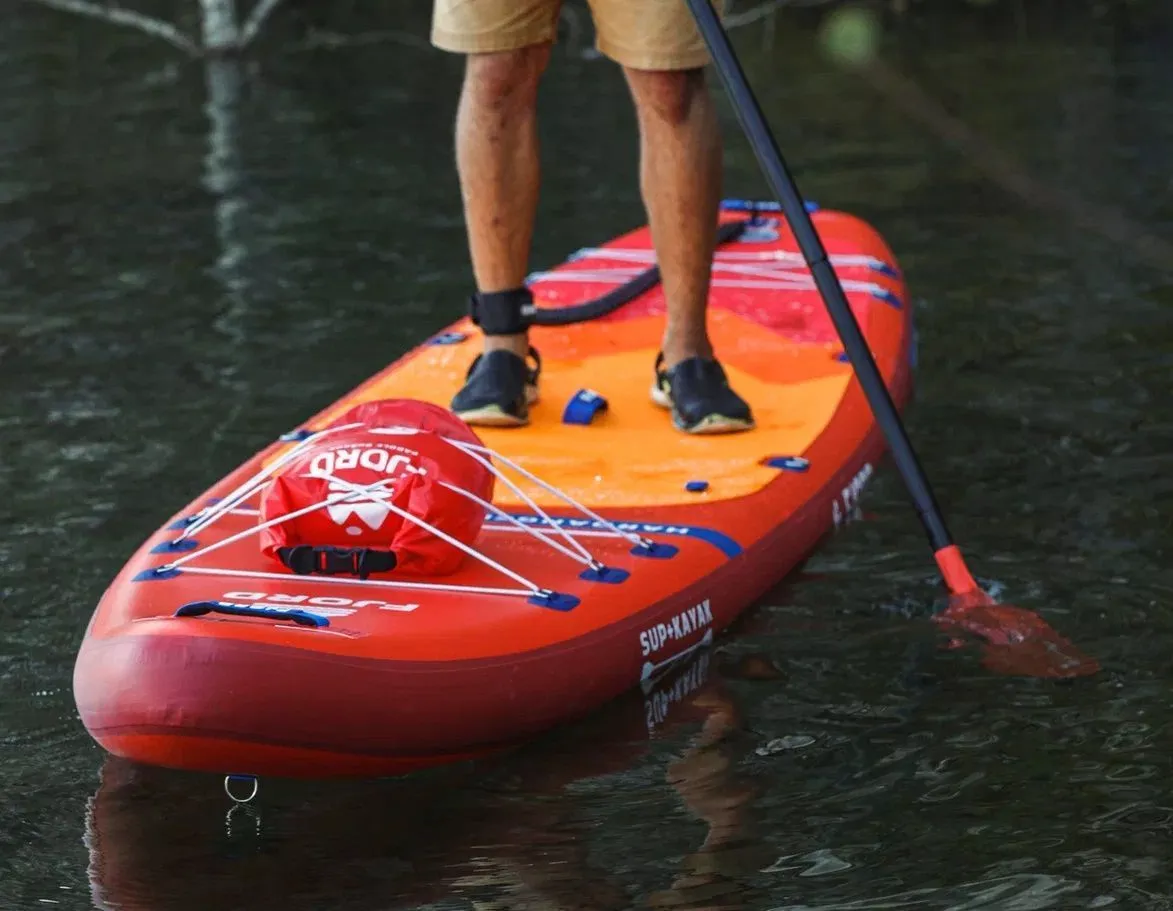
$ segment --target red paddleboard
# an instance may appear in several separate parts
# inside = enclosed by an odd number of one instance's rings
[[[753,407],[757,428],[728,436],[688,436],[648,396],[665,311],[662,290],[655,284],[615,311],[581,323],[536,326],[530,336],[542,356],[541,398],[525,428],[467,428],[443,412],[479,349],[479,336],[466,320],[454,323],[261,451],[162,523],[119,572],[94,612],[78,654],[73,687],[82,722],[109,752],[151,765],[227,773],[313,777],[393,774],[490,753],[598,708],[633,686],[649,687],[678,661],[696,652],[809,554],[825,534],[852,517],[883,448],[882,438],[790,232],[780,218],[758,216],[716,253],[709,322],[714,345],[733,385]],[[894,256],[874,228],[847,213],[819,210],[812,217],[881,371],[899,406],[910,394],[913,335],[910,303]],[[528,279],[541,309],[552,312],[614,293],[654,264],[649,231],[643,227]],[[397,535],[398,566],[317,553],[312,547],[367,543],[375,526]],[[407,404],[441,406],[387,417],[369,417]],[[721,223],[746,222],[744,210],[724,208]],[[311,490],[295,480],[310,473],[322,483]]]

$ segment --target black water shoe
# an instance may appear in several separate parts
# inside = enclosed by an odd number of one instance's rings
[[[660,352],[655,363],[655,380],[651,390],[652,400],[662,407],[671,409],[675,427],[689,434],[714,434],[739,432],[752,429],[754,425],[751,409],[745,401],[732,390],[722,367],[716,360],[697,356],[685,359],[669,370],[662,369],[664,358]]]
[[[452,398],[451,411],[471,426],[510,427],[525,426],[529,421],[528,408],[538,401],[538,379],[540,371],[540,356],[535,348],[529,347],[529,357],[533,362],[532,368],[525,359],[508,350],[498,349],[477,356],[470,366],[464,387]]]

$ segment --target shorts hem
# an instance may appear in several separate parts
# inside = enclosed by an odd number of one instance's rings
[[[703,47],[697,50],[660,53],[622,47],[606,40],[600,39],[596,42],[596,49],[607,58],[625,68],[636,70],[660,72],[673,72],[705,68],[712,61],[707,49]]]
[[[439,50],[459,54],[495,53],[513,51],[536,45],[555,43],[556,31],[552,30],[545,34],[541,33],[534,34],[521,32],[513,34],[470,35],[433,29],[430,38],[431,44]]]

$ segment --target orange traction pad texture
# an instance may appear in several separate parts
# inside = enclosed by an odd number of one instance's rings
[[[715,271],[708,318],[710,337],[734,389],[751,404],[757,427],[746,433],[700,438],[678,432],[667,413],[649,400],[653,366],[664,326],[663,286],[656,287],[607,317],[563,327],[534,327],[530,338],[542,355],[541,401],[531,408],[530,425],[523,428],[476,428],[485,444],[590,507],[652,507],[736,498],[756,492],[777,477],[777,470],[762,463],[772,456],[801,456],[830,422],[852,378],[851,366],[838,359],[840,348],[824,306],[804,266],[772,264],[792,277],[765,287],[721,286],[720,279],[759,281],[761,275]],[[358,402],[384,398],[416,398],[448,407],[480,348],[480,335],[467,319],[448,328],[466,336],[455,344],[423,346],[381,373],[313,421],[316,430]],[[644,265],[609,261],[594,254],[559,265],[533,286],[541,306],[567,307],[601,295],[623,281],[560,281],[558,276],[608,265],[642,269]],[[844,213],[820,212],[815,215],[829,253],[866,254],[893,265],[891,254],[868,225]],[[573,395],[584,388],[603,395],[609,406],[587,426],[562,423],[562,410]],[[717,256],[794,254],[798,246],[783,225],[777,240],[763,243],[736,242],[721,247]],[[852,291],[847,297],[864,330],[878,307],[899,322],[899,312],[866,292]],[[902,280],[862,266],[835,267],[842,275],[873,283],[902,299]],[[650,255],[651,237],[645,227],[600,247]],[[524,503],[507,485],[499,484],[494,500],[499,506],[516,508]],[[527,482],[522,489],[541,506],[559,505],[561,501]],[[702,494],[687,492],[684,485],[699,479],[708,483]],[[749,264],[757,270],[772,268],[769,261]],[[806,276],[807,286],[796,286],[794,276]]]
[[[709,498],[730,498],[752,493],[777,476],[777,470],[760,464],[765,456],[802,454],[828,423],[847,386],[851,368],[835,361],[831,349],[821,346],[798,346],[730,313],[713,321],[721,329],[713,334],[733,387],[750,402],[758,426],[752,432],[715,437],[692,437],[675,430],[667,413],[652,403],[649,396],[656,347],[645,347],[564,360],[545,353],[540,402],[531,409],[531,425],[520,429],[476,428],[485,444],[581,502],[594,506],[658,506],[696,498],[683,489],[688,480],[707,480]],[[479,348],[479,338],[472,336],[458,345],[428,347],[344,404],[341,410],[358,401],[386,398],[416,398],[445,405],[458,388]],[[562,408],[578,389],[591,389],[605,397],[610,407],[588,426],[562,424]],[[773,365],[774,381],[762,379],[763,369],[750,371],[734,351],[742,342],[751,349],[751,366]],[[498,484],[495,502],[512,507],[522,503],[507,485]],[[526,484],[526,492],[544,505],[555,501]],[[543,335],[556,329],[534,332],[534,345],[541,345]],[[640,322],[659,323],[650,317]]]

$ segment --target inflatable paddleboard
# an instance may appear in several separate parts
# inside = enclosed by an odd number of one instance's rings
[[[486,755],[596,709],[634,686],[649,688],[678,662],[695,653],[807,556],[828,532],[852,518],[884,446],[881,436],[796,244],[781,215],[730,202],[722,210],[709,317],[711,338],[732,385],[752,406],[757,427],[742,434],[694,437],[681,433],[648,396],[665,310],[647,227],[577,253],[556,268],[528,277],[542,315],[530,338],[542,355],[541,396],[525,428],[468,428],[445,411],[481,344],[467,319],[447,327],[300,426],[287,432],[163,523],[120,570],[94,611],[77,656],[73,687],[81,719],[96,742],[113,754],[156,766],[237,774],[317,777],[386,775]],[[910,302],[896,259],[873,227],[847,213],[817,209],[812,217],[894,400],[902,406],[910,391],[914,342]],[[372,535],[396,542],[384,553],[365,546]]]

